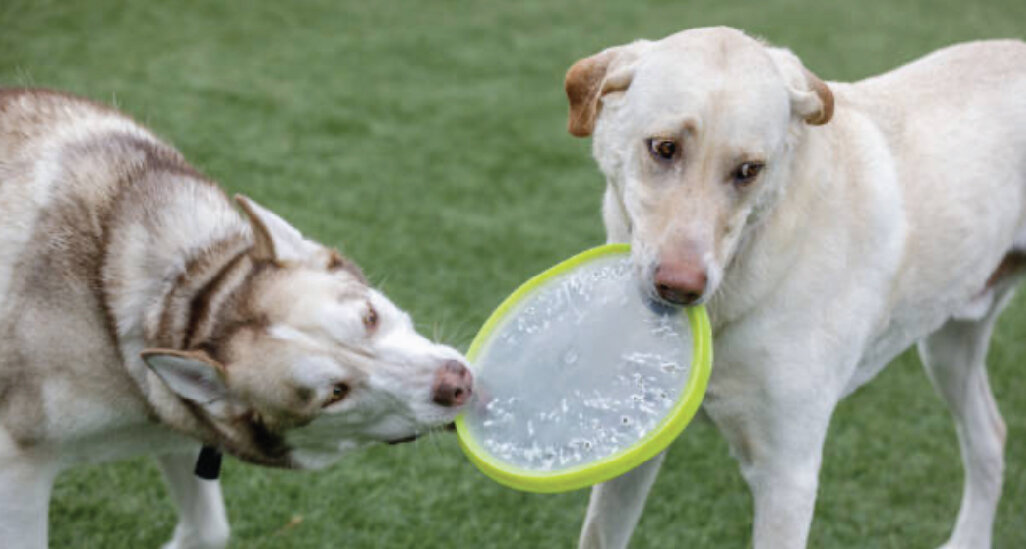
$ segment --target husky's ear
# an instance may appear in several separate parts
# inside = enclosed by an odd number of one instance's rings
[[[254,247],[251,253],[255,259],[279,262],[301,262],[309,258],[316,250],[316,246],[304,238],[300,232],[281,217],[241,194],[236,194],[235,199],[246,214],[250,222],[254,239]]]
[[[606,94],[626,91],[633,79],[635,62],[652,43],[648,41],[639,40],[630,44],[609,48],[589,57],[581,59],[572,65],[566,74],[564,86],[569,103],[568,132],[577,137],[586,137],[592,134],[601,107],[600,100]]]
[[[204,404],[223,399],[229,394],[225,381],[223,365],[201,352],[193,352],[168,349],[144,349],[141,354],[144,361],[165,383],[173,392],[182,398]]]
[[[805,67],[795,54],[785,48],[767,47],[767,51],[787,83],[791,101],[792,111],[810,125],[824,125],[832,118],[834,107],[834,97],[829,87],[819,78]]]

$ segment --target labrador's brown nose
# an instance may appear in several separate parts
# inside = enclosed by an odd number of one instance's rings
[[[707,285],[707,276],[704,268],[690,262],[661,262],[657,267],[654,273],[653,280],[657,294],[667,302],[678,305],[690,305],[698,301],[704,293]]]
[[[473,377],[468,368],[458,361],[454,360],[448,360],[437,371],[432,391],[432,400],[439,405],[450,407],[459,406],[467,402],[472,393]]]

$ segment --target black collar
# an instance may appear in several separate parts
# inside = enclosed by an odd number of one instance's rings
[[[216,480],[219,478],[222,459],[222,452],[215,447],[204,445],[199,454],[194,471],[195,475],[206,480]]]

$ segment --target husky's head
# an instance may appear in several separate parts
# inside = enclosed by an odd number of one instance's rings
[[[330,249],[307,239],[280,217],[243,197],[238,198],[252,225],[253,246],[225,268],[213,284],[226,288],[202,299],[193,315],[210,315],[207,337],[187,350],[147,349],[142,357],[168,388],[207,421],[224,449],[247,461],[286,467],[313,468],[327,465],[349,450],[376,442],[404,442],[452,421],[472,393],[472,378],[460,353],[450,347],[430,341],[417,333],[409,316],[378,291],[368,285],[359,269]]]
[[[713,296],[745,233],[767,215],[787,184],[795,142],[806,124],[823,125],[832,117],[833,99],[830,89],[787,50],[770,47],[732,28],[686,30],[656,42],[640,41],[608,49],[576,62],[567,73],[566,89],[570,104],[569,132],[577,136],[594,135],[593,152],[609,184],[606,203],[626,225],[632,245],[633,260],[648,293],[664,301],[684,305],[701,303]]]

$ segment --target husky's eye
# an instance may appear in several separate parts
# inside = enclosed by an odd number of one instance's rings
[[[755,180],[765,165],[760,162],[744,162],[737,167],[732,174],[732,179],[736,185],[743,186],[748,184]]]
[[[323,404],[323,408],[329,406],[345,398],[349,394],[350,388],[348,384],[343,382],[341,382],[334,385],[332,392],[327,401]]]
[[[363,324],[369,333],[375,330],[378,324],[378,320],[379,320],[377,312],[372,306],[368,306],[368,310],[364,315],[362,319]]]
[[[676,142],[672,140],[663,138],[647,139],[649,152],[652,156],[659,160],[671,160],[677,155],[678,147]]]

